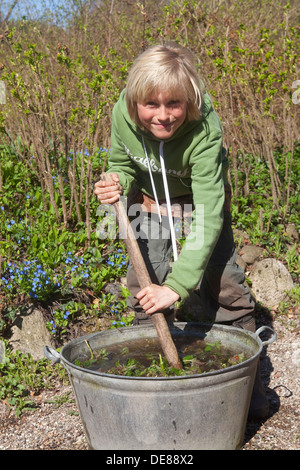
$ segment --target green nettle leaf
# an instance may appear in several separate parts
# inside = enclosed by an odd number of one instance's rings
[[[36,233],[31,239],[31,243],[33,248],[36,248],[38,243],[38,237]]]

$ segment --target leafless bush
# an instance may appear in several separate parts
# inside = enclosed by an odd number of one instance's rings
[[[136,55],[149,45],[174,39],[191,48],[199,62],[199,70],[223,123],[225,145],[229,148],[233,171],[233,184],[236,196],[241,190],[247,196],[248,180],[252,168],[247,155],[251,154],[257,159],[264,160],[269,169],[274,207],[288,211],[294,147],[299,137],[299,110],[292,100],[292,84],[298,77],[299,17],[295,4],[291,6],[279,0],[218,1],[206,6],[203,2],[179,0],[171,2],[147,0],[142,2],[105,0],[100,2],[84,2],[65,27],[58,27],[48,22],[23,21],[11,23],[0,32],[0,77],[7,83],[8,95],[6,106],[0,109],[0,124],[4,141],[15,148],[26,165],[30,165],[38,178],[44,191],[44,195],[48,194],[57,218],[66,224],[71,219],[74,209],[78,222],[84,218],[90,228],[89,204],[94,174],[97,167],[95,156],[101,147],[109,148],[111,110],[126,82],[127,70]],[[286,156],[285,174],[280,177],[273,151],[279,147]],[[245,185],[239,190],[238,175],[240,171],[244,173]],[[54,185],[53,176],[57,176],[58,185]]]

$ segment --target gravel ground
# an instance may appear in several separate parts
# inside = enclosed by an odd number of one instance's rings
[[[299,376],[300,352],[300,327],[295,327],[295,318],[292,324],[283,325],[282,320],[273,320],[273,328],[277,333],[278,337],[276,341],[265,348],[261,360],[261,365],[263,380],[267,388],[267,392],[270,403],[270,415],[262,421],[248,422],[245,434],[245,439],[242,450],[300,450],[300,423],[299,419],[300,411],[300,380]],[[63,386],[58,383],[54,390],[43,392],[40,396],[34,397],[38,409],[24,413],[18,418],[9,410],[5,402],[0,403],[0,450],[88,450],[87,443],[75,403],[71,386]]]

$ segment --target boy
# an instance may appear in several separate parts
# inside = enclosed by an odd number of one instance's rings
[[[137,239],[153,284],[140,291],[132,265],[128,269],[127,284],[132,296],[130,305],[136,312],[134,324],[143,324],[155,311],[163,311],[168,322],[174,319],[173,305],[176,301],[188,299],[191,293],[198,287],[199,303],[211,322],[224,322],[255,332],[254,308],[255,304],[249,290],[244,284],[244,272],[236,263],[236,251],[231,228],[230,205],[230,189],[227,178],[228,162],[222,140],[222,126],[195,68],[193,55],[189,50],[176,44],[152,46],[138,57],[130,70],[127,85],[113,111],[109,171],[115,183],[100,181],[95,185],[95,193],[103,205],[116,202],[121,194],[128,197],[129,214],[133,220],[139,207]],[[190,231],[179,255],[177,253],[176,237],[173,220],[177,209],[192,209],[192,220]],[[269,408],[258,378],[259,397],[258,416],[266,415]],[[171,268],[170,262],[172,254],[174,260]]]

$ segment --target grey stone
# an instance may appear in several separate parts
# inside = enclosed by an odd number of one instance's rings
[[[0,338],[0,364],[3,363],[4,363],[5,359],[5,345],[4,340],[3,342]]]
[[[15,352],[17,350],[24,354],[30,354],[34,360],[45,358],[44,351],[44,345],[52,345],[53,341],[50,332],[47,328],[42,313],[37,309],[31,309],[30,313],[23,315],[18,315],[13,324],[11,329],[12,335],[9,342]]]
[[[122,297],[122,291],[120,285],[117,283],[109,283],[105,286],[104,290],[105,292],[110,294],[113,295],[117,299]]]
[[[248,264],[252,264],[261,256],[263,252],[263,248],[253,245],[246,245],[239,250],[239,254],[243,260],[245,262]]]
[[[244,271],[246,271],[247,265],[247,264],[240,255],[237,255],[236,262]]]
[[[265,306],[269,308],[273,307],[278,304],[286,298],[286,292],[292,289],[294,285],[291,275],[283,264],[279,260],[268,258],[263,260],[262,260],[255,263],[249,277],[252,284],[252,291],[257,301],[259,301]]]
[[[294,223],[289,223],[286,228],[286,234],[292,238],[298,241],[299,239],[299,234],[296,227]]]
[[[240,230],[235,227],[233,227],[233,231],[234,237],[236,241],[237,242],[245,240],[249,240],[249,235],[244,231]]]

